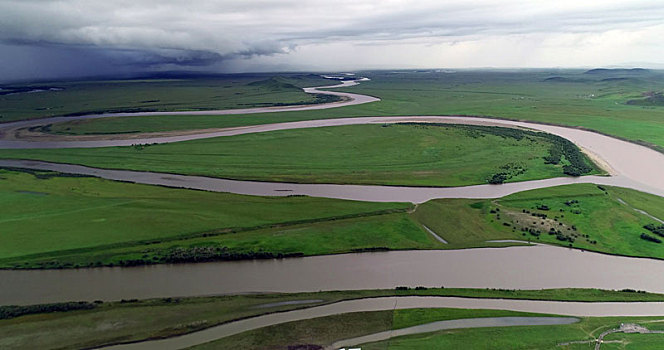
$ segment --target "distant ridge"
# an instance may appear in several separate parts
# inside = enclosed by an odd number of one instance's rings
[[[552,76],[554,77],[549,77],[543,80],[545,82],[559,82],[578,83],[586,82],[589,80],[587,79],[574,79],[566,77],[556,76]]]
[[[649,73],[650,71],[649,69],[639,68],[624,69],[624,68],[611,69],[601,68],[595,68],[597,69],[592,69],[585,72],[583,73],[586,74],[606,74],[610,73],[629,74],[640,74]]]
[[[289,89],[298,91],[301,89],[296,86],[290,83],[283,78],[274,76],[268,79],[264,80],[257,81],[247,84],[248,86],[265,88],[276,91],[283,90],[287,90]]]

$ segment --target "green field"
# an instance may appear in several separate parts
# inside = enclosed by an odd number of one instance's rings
[[[397,125],[358,125],[276,131],[138,147],[133,146],[108,148],[84,149],[0,150],[0,158],[34,159],[79,164],[101,168],[124,169],[209,176],[234,179],[310,183],[338,183],[431,186],[460,186],[486,183],[499,174],[504,177],[498,181],[512,182],[564,176],[571,161],[566,154],[553,163],[544,159],[564,144],[586,169],[578,173],[590,174],[599,172],[578,148],[561,138],[552,135],[508,128],[469,126],[433,126],[417,124]]]
[[[521,192],[495,200],[444,199],[430,201],[419,206],[412,216],[448,241],[451,246],[473,245],[485,240],[518,239],[567,246],[588,250],[630,256],[664,258],[664,245],[641,239],[640,234],[645,233],[654,237],[658,236],[643,227],[649,224],[660,225],[657,221],[636,210],[642,210],[658,218],[664,218],[664,198],[623,188],[603,186],[604,190],[593,184],[576,184]],[[546,214],[546,218],[532,216]],[[546,211],[537,208],[549,207]],[[556,233],[550,233],[551,228],[555,229]]]
[[[428,234],[404,216],[411,205],[404,203],[373,203],[302,197],[270,198],[167,188],[110,181],[87,177],[72,177],[50,172],[23,172],[0,170],[0,202],[4,208],[0,217],[3,232],[0,236],[0,263],[4,267],[71,267],[92,265],[98,261],[88,261],[79,257],[89,254],[105,256],[104,264],[118,262],[112,252],[129,250],[144,251],[146,247],[156,247],[164,242],[183,241],[199,238],[224,237],[214,245],[218,254],[230,259],[236,258],[235,253],[246,254],[245,258],[280,250],[279,243],[272,247],[271,235],[278,236],[294,227],[304,231],[294,234],[308,237],[297,242],[309,246],[316,252],[329,252],[334,249],[348,251],[354,247],[362,248],[380,245],[405,248],[432,247]],[[355,237],[349,241],[335,236],[320,246],[318,241],[330,238],[330,230]],[[176,259],[174,249],[170,249],[165,254],[164,259]],[[78,257],[66,263],[58,263],[58,257]],[[384,236],[370,235],[378,226],[384,231]],[[264,245],[255,242],[261,231],[265,237]],[[247,235],[238,232],[261,229],[257,234]],[[365,234],[356,234],[355,225],[365,230]],[[231,241],[228,246],[219,245],[227,240]]]
[[[249,295],[185,298],[169,298],[119,302],[91,303],[91,309],[61,312],[36,313],[0,320],[0,347],[4,349],[18,349],[28,347],[44,349],[71,348],[84,348],[116,343],[172,336],[204,329],[218,324],[252,316],[325,304],[351,299],[399,295],[463,296],[468,297],[576,301],[664,301],[664,295],[658,294],[582,289],[566,289],[518,291],[483,289],[436,289],[416,290],[412,289],[406,291],[384,290],[346,291],[310,293]],[[381,317],[373,318],[382,329],[401,328],[416,324],[451,318],[488,316],[513,314],[505,311],[483,311],[442,309],[436,310],[398,310],[395,317],[391,311],[372,313]],[[260,308],[256,306],[294,300],[320,300],[309,304],[297,305],[284,305]],[[346,327],[342,330],[366,332],[370,330],[368,322],[356,327]],[[261,330],[257,332],[269,341],[273,341]],[[0,315],[10,308],[0,306]],[[240,337],[240,341],[247,341],[246,333]],[[348,333],[338,334],[339,337],[347,337]],[[307,332],[306,327],[300,327],[300,331]],[[351,325],[344,316],[346,322],[340,325]],[[298,336],[303,334],[283,333]]]
[[[452,73],[429,71],[421,72],[405,71],[396,73],[383,71],[361,72],[372,79],[357,86],[346,88],[343,91],[379,96],[383,101],[361,105],[316,111],[274,113],[243,116],[181,116],[126,118],[116,118],[61,125],[52,127],[54,132],[79,133],[157,131],[225,127],[302,120],[359,116],[430,115],[460,114],[525,120],[583,127],[656,147],[664,148],[664,108],[656,97],[658,92],[664,91],[664,82],[661,71],[602,71],[589,74],[579,70],[551,70],[541,71],[526,70],[522,71],[460,71]]]
[[[570,185],[520,193],[495,200],[445,199],[429,201],[415,207],[406,203],[376,203],[302,197],[257,197],[123,183],[88,177],[75,177],[49,172],[31,172],[0,169],[0,200],[5,208],[0,218],[4,228],[0,237],[0,268],[47,268],[112,265],[131,265],[316,255],[392,249],[450,249],[513,245],[519,243],[489,243],[488,240],[517,239],[543,242],[621,255],[664,258],[662,244],[644,240],[639,235],[645,233],[655,236],[643,227],[657,222],[634,209],[644,210],[657,217],[664,217],[664,198],[620,188],[606,187],[606,192],[591,184]],[[449,242],[443,245],[425,230],[425,226]],[[549,214],[541,228],[542,218],[533,219],[532,213]],[[561,235],[547,233],[551,224],[561,231]],[[549,210],[532,209],[542,205],[548,206]],[[569,207],[565,202],[578,200]]]
[[[530,228],[530,232],[520,234],[525,238],[554,244],[571,245],[577,248],[630,256],[664,258],[664,246],[660,243],[655,243],[640,238],[642,233],[654,237],[661,237],[643,227],[649,224],[660,226],[659,222],[636,210],[642,210],[659,219],[664,218],[664,198],[622,188],[604,186],[604,190],[592,185],[554,187],[543,190],[522,192],[496,201],[496,208],[501,208],[499,213],[490,215],[495,222],[509,222],[518,232],[520,228]],[[533,217],[532,213],[548,215],[546,219],[539,217]],[[540,231],[540,236],[533,235],[532,230]],[[549,210],[540,210],[544,205]],[[549,232],[555,227],[556,233]],[[532,212],[523,214],[524,210]]]
[[[169,111],[183,111],[245,108],[329,102],[337,99],[333,97],[307,94],[302,91],[302,87],[325,85],[334,85],[336,82],[311,74],[282,74],[278,76],[259,74],[245,74],[241,75],[218,76],[178,79],[160,79],[60,82],[0,86],[5,94],[0,94],[0,122],[37,118],[51,116],[90,114],[108,112]],[[31,93],[23,92],[35,89],[43,89],[53,88],[58,90]]]

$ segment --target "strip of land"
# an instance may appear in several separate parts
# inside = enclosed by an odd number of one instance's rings
[[[630,291],[616,291],[572,289],[521,291],[515,290],[419,288],[413,289],[286,294],[248,295],[190,298],[169,298],[145,300],[128,300],[113,303],[57,304],[18,308],[0,307],[0,313],[4,319],[0,321],[0,345],[6,349],[22,348],[28,344],[45,349],[66,347],[83,348],[148,339],[165,338],[206,329],[216,325],[257,316],[324,305],[332,306],[340,301],[389,296],[405,296],[412,295],[445,297],[454,296],[477,298],[496,298],[601,302],[664,302],[663,295]],[[396,310],[400,315],[397,320],[384,323],[387,327],[403,328],[418,324],[436,321],[471,317],[522,316],[534,316],[538,315],[506,311],[486,310],[417,309],[412,311]],[[367,327],[371,318],[370,313],[363,313],[356,320],[365,320],[365,327],[357,327],[343,316],[337,324],[344,332],[339,331],[331,340],[340,340],[349,336],[348,330],[355,328],[359,334],[369,334],[373,330]],[[278,345],[294,344],[299,337],[287,331],[280,339],[290,342]],[[383,311],[390,320],[393,316],[391,311]],[[313,301],[312,303],[297,304],[293,301]],[[239,337],[246,340],[249,334],[243,334]],[[258,332],[269,332],[271,329],[262,329]],[[301,332],[306,328],[302,322],[304,328],[296,327]],[[12,310],[14,316],[7,317]],[[278,326],[288,328],[289,324]],[[275,306],[263,307],[270,304]],[[228,338],[232,342],[236,340]]]
[[[367,184],[413,186],[463,186],[487,183],[517,182],[557,177],[599,174],[600,170],[572,143],[558,136],[521,129],[480,126],[417,124],[353,125],[264,132],[158,145],[145,144],[123,147],[84,149],[0,150],[0,157],[43,160],[111,169],[123,169],[215,177],[230,179],[298,183]]]
[[[651,217],[664,217],[664,198],[618,187],[581,184],[528,191],[497,199],[447,199],[430,201],[416,206],[406,203],[376,203],[302,197],[270,198],[167,188],[117,182],[46,171],[8,169],[0,171],[0,198],[6,201],[1,223],[9,232],[22,232],[0,236],[0,265],[6,268],[47,268],[142,265],[147,264],[214,261],[319,255],[371,251],[416,249],[451,249],[515,245],[517,240],[553,244],[619,255],[658,258],[664,258],[659,244],[660,224]],[[430,234],[426,227],[448,243],[443,243]]]

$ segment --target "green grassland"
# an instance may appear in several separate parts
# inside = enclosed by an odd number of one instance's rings
[[[357,86],[344,88],[343,91],[372,95],[382,98],[380,102],[327,110],[231,116],[165,116],[95,120],[53,126],[53,132],[82,133],[155,131],[225,127],[303,120],[360,116],[429,115],[456,114],[516,119],[583,127],[611,135],[650,145],[661,150],[664,145],[664,106],[658,102],[664,87],[661,71],[601,71],[588,73],[572,70],[556,70],[538,71],[526,70],[522,71],[460,71],[449,73],[432,71],[416,72],[410,71],[396,72],[378,71],[361,73],[372,79]]]
[[[635,209],[642,210],[657,218],[664,218],[664,198],[623,188],[585,184],[576,184],[521,192],[495,200],[481,200],[449,199],[433,200],[419,206],[412,216],[420,223],[426,226],[448,241],[451,246],[475,245],[483,240],[516,239],[573,247],[588,250],[628,256],[664,258],[664,246],[660,243],[651,242],[641,238],[642,232],[654,237],[660,237],[643,227],[649,224],[660,225],[657,221]],[[550,233],[551,228],[555,229],[556,233]]]
[[[395,249],[451,249],[514,245],[519,243],[489,243],[490,240],[521,239],[622,255],[664,258],[662,244],[641,239],[641,233],[659,237],[643,227],[657,222],[634,209],[644,210],[657,217],[664,217],[664,198],[620,188],[607,187],[602,190],[591,184],[570,185],[524,192],[494,200],[450,199],[433,200],[414,207],[406,203],[375,203],[301,197],[258,197],[130,184],[87,177],[75,177],[49,172],[24,172],[13,170],[0,170],[0,200],[5,208],[0,216],[3,225],[0,237],[0,268],[57,268],[61,267],[131,265],[303,256]],[[548,234],[548,228],[539,226],[542,221],[553,224],[562,234]],[[423,228],[428,228],[449,242],[445,245],[439,242]],[[547,220],[532,217],[532,213],[548,214]],[[532,209],[547,205],[549,210]],[[576,200],[570,207],[564,203]]]
[[[467,297],[575,301],[664,301],[664,295],[658,294],[588,289],[561,289],[521,291],[517,290],[467,289],[446,289],[404,290],[367,290],[285,294],[271,294],[137,300],[119,302],[89,303],[87,309],[58,312],[25,312],[39,307],[10,308],[26,313],[20,316],[0,318],[0,346],[4,349],[18,349],[28,347],[44,349],[69,348],[87,348],[108,344],[166,337],[192,332],[230,321],[265,314],[309,307],[353,299],[400,295],[459,296]],[[395,327],[402,328],[415,324],[455,318],[506,315],[511,312],[486,310],[482,311],[443,309],[399,311],[396,316],[390,311],[374,313],[373,320],[381,327],[378,331]],[[306,304],[276,305],[269,307],[258,307],[267,304],[297,300],[308,300],[313,302]],[[346,327],[342,330],[357,329],[369,333],[368,322],[356,327]],[[0,306],[0,316],[11,307]],[[313,333],[305,327],[300,327],[299,331]],[[256,333],[266,338],[265,329]],[[337,325],[352,324],[347,319]],[[341,333],[340,337],[346,338],[349,333]],[[247,339],[246,332],[241,338]],[[298,336],[297,332],[289,335]]]
[[[0,122],[37,118],[51,116],[89,114],[110,112],[167,111],[228,109],[318,103],[338,100],[333,97],[303,93],[301,88],[309,86],[334,85],[333,81],[309,74],[284,74],[276,76],[260,74],[178,79],[157,79],[100,81],[56,82],[45,84],[29,84],[1,86],[4,94],[0,94]],[[27,93],[31,88],[55,88],[58,90]]]
[[[494,201],[497,208],[501,208],[500,212],[489,216],[496,222],[508,222],[518,231],[523,228],[530,228],[529,233],[522,232],[523,238],[544,242],[571,245],[578,248],[622,255],[647,257],[664,258],[664,246],[660,243],[650,242],[639,237],[644,233],[654,237],[660,237],[643,227],[648,224],[659,225],[657,221],[638,211],[642,210],[657,218],[664,218],[664,198],[621,188],[586,185],[564,186],[543,190],[523,192]],[[547,215],[546,219],[532,216],[533,213]],[[548,210],[539,210],[538,208],[548,207]],[[556,233],[549,232],[555,227]],[[523,213],[524,209],[531,213]],[[541,231],[538,237],[536,231]]]
[[[280,247],[270,235],[279,236],[293,226],[303,231],[292,236],[310,236],[299,243],[312,247],[313,252],[324,252],[327,248],[346,251],[350,248],[380,245],[406,248],[431,247],[427,234],[404,216],[411,205],[404,203],[373,203],[302,197],[270,198],[167,188],[110,181],[88,177],[72,177],[50,172],[23,172],[0,170],[0,200],[2,204],[0,244],[0,264],[4,267],[29,267],[34,265],[15,266],[18,262],[39,261],[41,266],[51,267],[64,266],[53,262],[54,257],[102,253],[119,249],[140,250],[158,243],[222,235],[221,244],[230,239],[232,248],[244,247],[241,253],[253,255],[259,247],[266,253],[273,251],[270,246]],[[319,247],[316,241],[330,237],[329,231],[355,237],[346,243],[343,238],[335,237]],[[264,246],[254,242],[262,236],[233,233],[267,228],[263,231]],[[230,252],[225,248],[222,252],[226,258],[238,258],[228,253],[238,253],[237,249]],[[385,236],[369,235],[376,227],[380,227]],[[355,223],[366,233],[356,235],[352,227]],[[69,267],[80,265],[80,258],[72,261]],[[318,238],[316,232],[327,232]],[[337,226],[332,223],[338,220],[342,223]],[[234,236],[243,238],[233,242]]]
[[[578,148],[561,138],[547,134],[507,128],[445,125],[396,124],[392,125],[358,125],[276,131],[157,145],[86,149],[0,150],[0,157],[7,158],[34,159],[79,164],[101,168],[124,169],[209,176],[235,179],[285,182],[435,186],[460,186],[486,183],[500,174],[499,182],[512,182],[564,176],[570,163],[566,155],[553,162],[544,159],[564,143],[586,168],[578,173],[590,174],[599,172]]]

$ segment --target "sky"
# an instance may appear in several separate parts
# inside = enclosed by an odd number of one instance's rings
[[[101,75],[122,76],[143,72],[188,70],[225,73],[271,71],[348,71],[372,69],[461,68],[528,68],[637,66],[651,68],[664,68],[664,8],[662,1],[566,0],[545,1],[475,0],[402,1],[398,0],[224,0],[218,1],[130,0],[0,0],[0,81],[78,77]]]

